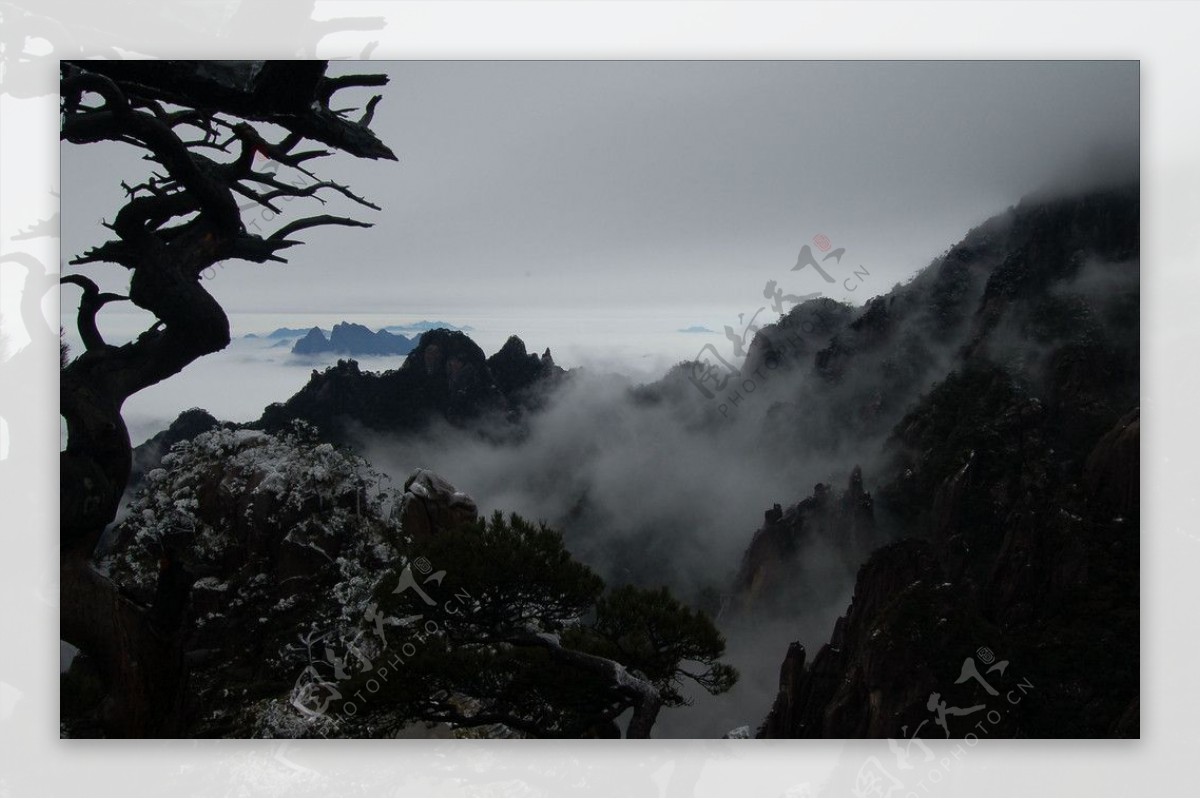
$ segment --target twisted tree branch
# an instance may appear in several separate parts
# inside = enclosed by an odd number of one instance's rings
[[[254,262],[284,261],[276,252],[298,244],[286,236],[317,225],[371,226],[344,217],[314,216],[292,222],[267,238],[246,233],[237,197],[248,197],[273,209],[272,200],[285,196],[315,197],[319,189],[333,189],[369,208],[377,207],[330,180],[300,189],[279,185],[265,195],[244,184],[260,183],[252,168],[258,152],[308,174],[302,163],[339,150],[366,158],[396,158],[365,126],[335,117],[318,97],[356,81],[340,79],[318,91],[325,62],[88,62],[63,62],[61,139],[77,144],[117,140],[140,148],[163,169],[141,185],[122,184],[128,199],[109,226],[117,237],[71,260],[73,265],[109,262],[131,270],[128,297],[99,291],[94,281],[79,274],[61,279],[84,289],[76,319],[86,350],[61,370],[61,412],[67,424],[68,440],[60,461],[63,637],[96,658],[111,687],[108,722],[111,734],[130,736],[169,733],[180,698],[182,660],[171,630],[155,630],[146,609],[118,596],[112,584],[92,568],[91,556],[102,530],[114,518],[129,475],[132,448],[120,408],[128,397],[181,371],[196,359],[224,348],[230,341],[229,320],[218,302],[204,289],[200,276],[211,265],[233,257]],[[153,327],[122,347],[105,343],[95,320],[104,304],[125,298],[156,316]],[[270,122],[290,131],[279,144],[268,143],[249,122]],[[306,137],[330,146],[329,150],[294,151]],[[184,141],[180,131],[190,128],[203,132],[201,141]],[[200,148],[227,154],[227,160],[217,161],[197,153]],[[84,95],[99,95],[100,105],[83,103]],[[164,103],[183,107],[168,113]]]

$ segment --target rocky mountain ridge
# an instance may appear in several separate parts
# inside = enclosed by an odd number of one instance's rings
[[[319,328],[313,327],[292,346],[292,354],[311,355],[327,353],[356,356],[403,355],[409,353],[415,346],[415,341],[384,329],[374,332],[365,326],[353,323],[344,322],[334,325],[328,339]]]
[[[268,430],[280,430],[297,418],[314,425],[334,441],[348,442],[364,431],[399,433],[414,431],[437,419],[459,425],[484,417],[514,420],[535,401],[538,388],[544,388],[567,374],[553,363],[548,350],[543,358],[525,354],[523,341],[514,336],[490,360],[464,332],[436,329],[422,334],[400,368],[380,373],[364,372],[354,360],[343,360],[321,372],[313,371],[308,384],[289,400],[269,406],[255,426]]]
[[[946,723],[945,704],[1002,713],[995,737],[1136,737],[1138,728],[1138,195],[1135,187],[1020,205],[971,233],[913,283],[872,301],[823,346],[797,353],[786,366],[803,374],[798,397],[779,398],[770,419],[782,431],[803,431],[808,444],[834,452],[867,430],[883,442],[878,452],[856,452],[873,470],[874,521],[893,542],[873,553],[857,574],[853,601],[814,658],[796,641],[784,655],[778,698],[758,733],[762,737],[908,737],[925,723],[925,737],[961,737],[971,726]],[[799,572],[806,552],[789,547],[802,518],[834,523],[825,537],[861,534],[860,516],[817,513],[828,492],[822,487],[785,513],[772,509],[746,552],[734,596],[760,603],[765,579],[780,585]],[[1005,661],[995,685],[1025,680],[1043,696],[1007,705],[965,671],[983,668],[983,654]],[[756,340],[751,358],[771,357],[780,333],[775,328]]]

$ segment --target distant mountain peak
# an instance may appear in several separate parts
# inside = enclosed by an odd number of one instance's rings
[[[414,346],[413,341],[402,335],[391,333],[384,329],[374,332],[364,325],[345,321],[335,324],[328,339],[319,328],[314,327],[301,339],[297,341],[292,350],[293,354],[308,355],[327,353],[356,356],[389,355],[401,355],[410,353]]]

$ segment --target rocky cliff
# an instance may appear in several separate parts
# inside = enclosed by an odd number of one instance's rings
[[[793,643],[781,666],[779,695],[758,734],[762,737],[910,737],[924,721],[936,720],[934,694],[961,709],[991,707],[1001,721],[987,725],[989,737],[1136,737],[1138,733],[1138,424],[1135,410],[1098,441],[1089,458],[1092,486],[1073,487],[1032,507],[1024,503],[1009,514],[1003,530],[952,526],[930,539],[905,539],[876,551],[858,573],[853,602],[809,665],[803,645]],[[978,653],[987,650],[1010,665],[987,681],[997,693],[963,678],[968,660],[983,674]],[[964,519],[977,499],[952,491],[942,496],[942,513]],[[977,710],[978,717],[951,727],[945,737],[962,737],[987,717]],[[923,737],[943,737],[943,731],[929,728]],[[964,481],[969,468],[947,481]]]
[[[756,531],[745,553],[734,581],[732,610],[737,613],[777,615],[816,598],[818,589],[810,575],[804,575],[806,559],[819,549],[824,555],[822,569],[852,570],[879,542],[875,524],[873,498],[864,490],[862,471],[856,467],[851,474],[847,488],[840,493],[830,486],[820,483],[814,486],[812,495],[786,509],[777,504],[765,512],[763,526]]]
[[[871,302],[817,353],[790,366],[808,376],[800,395],[773,408],[772,423],[804,432],[811,445],[831,450],[867,440],[862,432],[883,430],[881,450],[858,454],[874,464],[875,517],[892,543],[874,552],[857,573],[852,603],[814,657],[797,641],[784,653],[778,698],[758,734],[764,737],[912,737],[962,737],[986,716],[991,736],[1070,737],[1138,735],[1138,196],[1134,187],[1063,199],[1027,201],[973,232],[915,281]],[[758,600],[754,580],[785,582],[800,506],[770,514],[748,550],[737,590]],[[863,529],[859,517],[825,513],[818,516],[844,538]],[[805,503],[818,506],[829,494],[820,487]]]

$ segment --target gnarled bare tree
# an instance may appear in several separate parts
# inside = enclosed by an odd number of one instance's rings
[[[101,292],[92,279],[77,273],[62,279],[84,288],[76,319],[85,350],[61,370],[61,413],[67,423],[68,441],[60,461],[61,541],[61,637],[93,658],[109,688],[104,721],[111,734],[130,736],[170,735],[185,675],[173,629],[158,616],[123,595],[92,566],[93,553],[104,529],[114,518],[131,469],[131,441],[121,414],[122,404],[133,394],[176,374],[198,358],[222,350],[230,341],[229,322],[222,308],[201,282],[202,273],[222,260],[285,261],[280,252],[299,243],[293,236],[309,228],[326,225],[370,226],[353,218],[324,214],[295,219],[270,233],[251,231],[243,221],[243,209],[260,206],[278,213],[281,200],[333,192],[365,207],[378,208],[337,182],[319,179],[307,167],[312,160],[339,152],[370,159],[396,159],[369,128],[379,95],[355,111],[333,110],[329,102],[343,88],[385,85],[386,75],[326,76],[326,62],[63,62],[61,70],[61,138],[69,143],[123,142],[144,150],[157,169],[144,184],[124,186],[128,199],[108,227],[115,237],[73,260],[70,265],[117,264],[129,271],[128,296]],[[127,300],[154,315],[156,322],[133,341],[116,347],[103,339],[95,316],[109,302]],[[272,160],[306,177],[297,186],[282,180],[256,156]],[[287,132],[273,142],[253,123],[264,123]]]

